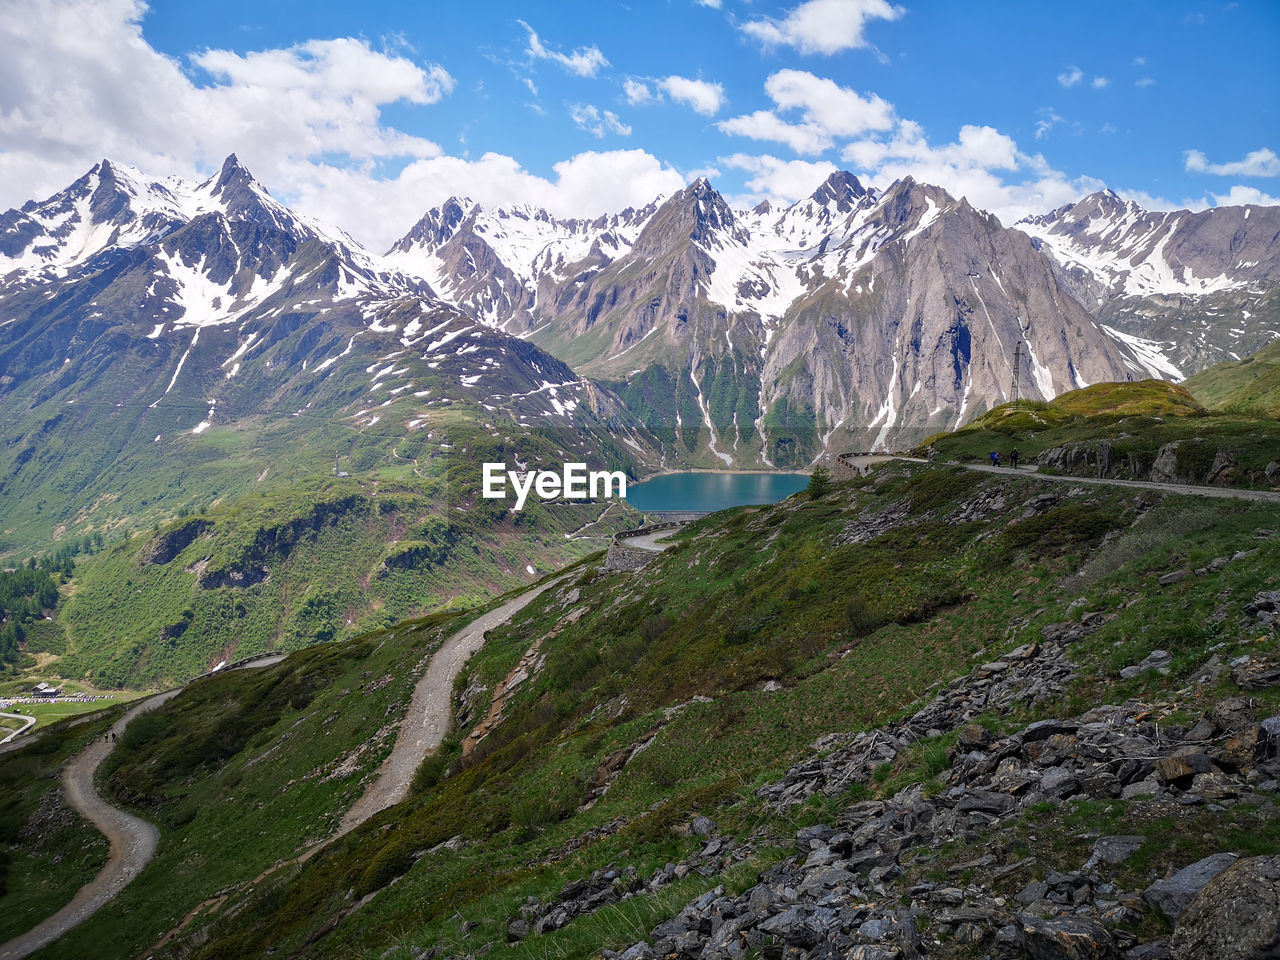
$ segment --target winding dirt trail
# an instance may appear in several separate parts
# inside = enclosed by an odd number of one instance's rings
[[[155,827],[143,820],[108,804],[94,789],[94,778],[97,770],[129,723],[138,716],[157,708],[178,694],[180,689],[153,696],[132,707],[111,727],[108,738],[97,739],[68,763],[63,772],[63,786],[70,806],[89,820],[107,837],[110,843],[109,859],[95,878],[79,890],[70,902],[26,933],[0,946],[0,959],[9,960],[24,957],[47,945],[87,919],[113,898],[138,875],[154,854],[160,836]]]
[[[184,686],[149,697],[137,703],[117,720],[103,739],[96,740],[70,761],[63,771],[62,782],[68,804],[92,823],[110,842],[108,861],[94,879],[80,889],[70,902],[26,933],[0,945],[0,960],[18,960],[49,944],[90,917],[113,898],[144,869],[153,857],[160,836],[153,825],[108,803],[95,791],[96,772],[130,722],[138,716],[156,709],[179,694]],[[273,665],[284,659],[285,654],[270,654],[235,666],[229,669],[256,669]]]
[[[10,743],[37,723],[37,718],[33,716],[3,712],[0,712],[0,717],[17,720],[23,723],[23,726],[7,735],[4,739],[0,740],[0,745]]]
[[[679,532],[679,529],[665,529],[653,533],[643,534],[636,536],[619,538],[619,543],[626,546],[656,552],[660,552],[665,550],[673,544],[663,541]]]
[[[483,646],[486,632],[504,623],[543,592],[561,582],[561,577],[529,590],[476,619],[448,638],[431,659],[423,675],[415,686],[407,713],[401,723],[393,749],[380,768],[376,779],[343,817],[338,830],[330,840],[343,836],[379,812],[402,801],[406,797],[414,775],[426,756],[439,747],[451,723],[452,694],[454,681],[468,659]]]

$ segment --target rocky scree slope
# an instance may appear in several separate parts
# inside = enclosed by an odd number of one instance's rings
[[[1280,765],[1280,715],[1258,718],[1258,704],[1247,696],[1196,702],[1210,707],[1195,725],[1164,727],[1146,720],[1162,705],[1138,701],[1097,708],[1070,718],[1039,720],[1005,737],[969,720],[1049,699],[1077,669],[1067,658],[1070,646],[1098,627],[1104,618],[1096,612],[1045,628],[1041,642],[1025,645],[947,685],[928,705],[904,721],[865,733],[827,738],[814,745],[824,752],[756,792],[782,811],[818,792],[839,796],[868,781],[903,753],[930,744],[945,761],[926,789],[914,784],[882,800],[864,800],[838,810],[833,822],[804,827],[795,834],[797,854],[760,875],[760,882],[734,897],[719,885],[652,930],[651,939],[605,956],[644,960],[660,957],[740,958],[754,951],[793,957],[842,956],[878,960],[917,956],[967,956],[971,950],[1006,958],[1167,957],[1182,959],[1262,957],[1280,941],[1280,858],[1213,853],[1141,888],[1127,888],[1119,875],[1124,864],[1158,840],[1147,836],[1083,834],[1089,856],[1067,868],[1044,867],[1045,853],[1017,829],[1064,802],[1081,805],[1141,800],[1146,817],[1181,816],[1194,807],[1222,813],[1240,805],[1259,805],[1259,815],[1272,819]],[[753,846],[715,838],[686,869],[696,869],[715,856],[718,870],[744,858]],[[1257,667],[1248,655],[1238,658],[1231,677],[1249,691],[1280,681],[1275,664]],[[549,929],[605,898],[561,901],[542,912],[533,929]],[[1153,939],[1125,927],[1147,914],[1173,925],[1173,937]],[[1168,653],[1159,651],[1132,671],[1167,670]],[[672,874],[666,870],[648,881],[653,889]],[[516,920],[513,933],[526,934],[529,924]]]

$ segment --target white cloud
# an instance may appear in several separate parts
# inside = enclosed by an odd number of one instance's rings
[[[1037,111],[1039,117],[1036,122],[1035,139],[1043,139],[1059,124],[1066,119],[1059,115],[1051,108],[1045,107]]]
[[[885,0],[807,0],[791,10],[782,20],[768,17],[744,23],[740,28],[745,33],[759,40],[766,46],[791,46],[803,53],[830,55],[849,49],[868,46],[863,34],[867,21],[877,19],[896,20],[905,12],[904,8],[895,6]]]
[[[1185,168],[1188,172],[1205,173],[1222,176],[1241,176],[1264,177],[1280,176],[1280,158],[1271,149],[1263,148],[1247,153],[1243,160],[1219,164],[1209,163],[1204,152],[1197,150],[1188,150],[1184,152]]]
[[[610,65],[608,61],[596,46],[579,48],[568,54],[547,48],[533,28],[523,20],[518,20],[528,33],[527,54],[534,59],[546,59],[557,63],[570,72],[581,77],[594,77],[601,68]]]
[[[1135,56],[1132,60],[1132,64],[1139,66],[1145,65],[1148,59],[1144,56]]]
[[[391,158],[427,158],[441,153],[436,143],[395,130],[381,122],[381,107],[395,102],[428,105],[448,94],[455,82],[443,68],[374,50],[365,41],[352,39],[311,41],[286,48],[243,54],[210,49],[191,59],[208,77],[198,86],[176,61],[152,49],[141,34],[140,21],[146,8],[139,0],[66,0],[26,5],[22,16],[0,17],[0,206],[58,191],[103,155],[158,175],[175,174],[192,177],[213,169],[232,151],[269,183],[289,184],[284,172],[305,158],[337,157],[348,163],[367,164]]]
[[[804,71],[785,69],[774,73],[766,81],[765,90],[781,110],[797,109],[802,111],[804,121],[817,125],[834,136],[856,136],[871,130],[883,130],[891,127],[894,119],[894,107],[874,93],[865,98],[848,88],[840,86],[833,81]]]
[[[748,137],[752,139],[780,142],[788,146],[798,154],[819,154],[832,147],[834,142],[829,134],[818,125],[810,123],[792,124],[783,120],[771,111],[760,110],[749,114],[722,121],[715,126],[724,133]]]
[[[1226,194],[1212,194],[1215,204],[1219,206],[1252,204],[1265,205],[1275,205],[1280,204],[1280,198],[1268,194],[1254,187],[1243,185],[1233,185]]]
[[[754,175],[746,181],[747,188],[754,193],[750,196],[732,198],[734,206],[747,206],[764,199],[789,203],[810,195],[828,177],[838,169],[834,164],[824,161],[782,160],[770,155],[757,156],[738,153],[718,160],[724,166],[749,172]]]
[[[1156,81],[1149,76],[1144,76],[1135,81],[1135,86],[1142,88],[1149,87],[1155,85]]]
[[[696,112],[705,115],[714,115],[725,102],[724,88],[721,84],[672,75],[660,81],[658,85],[673,99],[689,106]]]
[[[647,83],[629,78],[623,81],[624,93],[630,106],[638,106],[654,102],[658,99]]]
[[[435,143],[388,127],[379,111],[390,102],[428,105],[448,93],[454,81],[442,68],[378,51],[358,39],[315,41],[284,49],[244,54],[212,50],[198,55],[199,66],[211,75],[200,86],[176,62],[149,47],[139,25],[146,8],[139,0],[63,0],[26,6],[23,16],[0,18],[0,210],[59,191],[104,156],[157,176],[204,177],[233,151],[273,193],[302,213],[339,225],[374,249],[386,249],[429,207],[455,194],[491,203],[531,202],[562,216],[594,216],[679,190],[686,183],[680,173],[643,150],[584,152],[555,164],[551,177],[535,176],[510,157],[488,152],[476,160],[445,156]],[[379,164],[406,162],[399,174],[387,175]],[[599,124],[626,126],[601,110]]]
[[[799,154],[820,154],[834,145],[834,138],[860,135],[867,132],[892,128],[894,121],[894,107],[876,94],[865,97],[828,79],[803,71],[788,69],[774,72],[766,81],[765,90],[777,106],[777,111],[761,111],[720,122],[717,126],[724,133],[784,143]],[[801,111],[801,122],[792,122],[783,119],[777,114],[792,110]]]
[[[720,9],[722,5],[722,0],[694,0],[697,5],[715,9]]]
[[[1065,88],[1073,87],[1079,84],[1083,79],[1084,75],[1082,70],[1078,67],[1072,66],[1065,72],[1058,75],[1057,80],[1060,85]]]
[[[1110,82],[1109,78],[1102,76],[1095,76],[1091,82],[1091,86],[1096,89],[1103,89],[1109,86]]]
[[[890,140],[863,139],[845,146],[841,157],[862,177],[883,186],[909,175],[922,182],[936,184],[958,197],[965,196],[973,205],[994,213],[1007,225],[1024,216],[1053,209],[1103,186],[1100,181],[1084,177],[1072,180],[1050,166],[1043,156],[1022,153],[1013,139],[989,126],[964,125],[955,142],[939,146],[930,145],[921,127],[913,121],[901,121]]]
[[[593,105],[585,104],[572,104],[569,108],[570,115],[577,126],[600,139],[608,133],[613,133],[623,136],[630,136],[632,127],[621,122],[617,115],[607,110],[602,111]]]
[[[512,157],[488,152],[475,161],[446,155],[415,161],[394,178],[374,181],[359,170],[298,164],[296,208],[327,222],[342,224],[373,249],[383,251],[407,231],[423,212],[452,196],[467,197],[491,206],[525,203],[541,207],[560,217],[593,217],[628,206],[643,206],[659,195],[669,195],[685,187],[686,177],[642,149],[584,152],[555,164],[553,178],[543,178],[527,171]]]

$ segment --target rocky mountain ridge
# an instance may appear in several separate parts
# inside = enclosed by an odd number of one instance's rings
[[[1150,284],[1170,271],[1152,262],[1139,271],[1090,274],[1092,287],[1062,268],[1042,234],[1095,208],[1134,218],[1142,213],[1113,197],[1092,198],[1012,231],[944,191],[906,179],[880,193],[839,171],[808,198],[783,209],[733,210],[705,179],[639,212],[627,211],[617,221],[565,225],[543,214],[485,209],[452,201],[431,212],[393,251],[397,265],[448,291],[461,283],[465,307],[506,328],[527,331],[533,340],[589,374],[611,378],[653,426],[663,423],[689,455],[709,457],[708,464],[802,465],[834,443],[867,447],[902,443],[948,427],[1011,397],[1016,343],[1024,343],[1018,377],[1021,395],[1041,399],[1100,380],[1182,375],[1169,344],[1150,339],[1166,330],[1099,325],[1091,314],[1103,285]],[[1260,251],[1250,270],[1195,287],[1211,295],[1274,273],[1275,237],[1264,237],[1261,215],[1247,245]],[[508,242],[509,223],[530,219],[540,225],[537,239],[520,247]],[[1205,235],[1175,245],[1186,250],[1212,239]],[[570,238],[581,258],[562,255]],[[483,290],[476,277],[498,278]],[[1034,233],[1030,246],[1017,238]]]
[[[804,467],[831,449],[900,447],[959,424],[1013,396],[1042,399],[1098,381],[1180,376],[1203,364],[1280,334],[1271,279],[1280,260],[1275,208],[1243,207],[1197,213],[1149,214],[1111,194],[1100,194],[1011,228],[941,189],[906,178],[879,192],[840,171],[795,205],[735,211],[705,178],[646,206],[588,220],[558,218],[528,206],[493,209],[454,199],[430,211],[382,258],[292,212],[269,195],[233,157],[201,185],[155,181],[104,160],[63,193],[0,216],[0,358],[5,361],[0,390],[11,393],[32,376],[51,378],[68,390],[95,377],[64,344],[99,344],[98,358],[128,354],[134,367],[117,382],[148,381],[137,397],[150,409],[181,400],[189,413],[157,432],[314,410],[314,374],[362,365],[397,410],[422,392],[420,379],[381,359],[410,349],[450,310],[498,336],[524,338],[568,364],[575,376],[494,392],[487,402],[473,386],[482,368],[459,369],[453,388],[496,410],[517,393],[563,391],[586,375],[596,414],[624,420],[639,463],[654,465]],[[344,410],[358,430],[392,421],[367,403]],[[300,402],[288,409],[275,403],[287,393]]]
[[[1180,379],[1221,361],[1239,360],[1280,337],[1280,309],[1276,290],[1280,269],[1280,207],[1255,205],[1219,207],[1201,211],[1150,212],[1108,190],[1095,193],[1044,215],[1028,217],[1014,225],[1034,238],[1039,248],[1049,256],[1063,285],[1122,340],[1135,336],[1159,345],[1148,357],[1164,377]],[[1140,350],[1151,351],[1148,345],[1134,344]]]

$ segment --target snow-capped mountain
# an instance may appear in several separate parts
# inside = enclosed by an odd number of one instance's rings
[[[526,206],[493,209],[456,199],[430,210],[385,256],[372,255],[346,236],[292,213],[232,158],[202,184],[155,180],[104,160],[61,194],[0,215],[0,412],[83,398],[144,412],[138,437],[191,435],[273,416],[332,416],[352,429],[406,436],[429,422],[431,406],[464,402],[481,414],[607,433],[634,453],[667,464],[800,466],[833,447],[894,447],[955,426],[1013,395],[1044,398],[1100,380],[1182,375],[1279,335],[1276,271],[1280,208],[1238,207],[1203,213],[1152,214],[1105,193],[1012,228],[941,189],[906,178],[879,192],[840,172],[795,205],[734,210],[705,178],[647,206],[589,220],[562,219]]]
[[[232,156],[216,176],[194,186],[175,179],[151,183],[139,174],[103,161],[61,194],[0,217],[6,245],[0,258],[0,324],[8,328],[0,338],[8,389],[39,373],[46,362],[78,363],[76,344],[91,345],[107,332],[129,336],[129,347],[154,358],[158,379],[121,385],[147,396],[153,409],[179,387],[197,390],[218,407],[217,394],[255,367],[276,369],[272,376],[323,375],[348,358],[367,359],[363,343],[379,343],[378,363],[367,365],[371,389],[386,389],[393,398],[415,385],[397,382],[401,355],[413,352],[429,372],[440,368],[445,359],[460,361],[456,386],[463,391],[492,377],[500,354],[530,364],[511,384],[551,412],[573,410],[577,376],[557,361],[478,322],[436,298],[424,280],[398,271],[348,238],[296,215],[269,195]],[[286,357],[273,356],[280,343],[296,341]]]
[[[487,210],[469,199],[452,198],[429,212],[385,255],[388,264],[426,279],[446,300],[487,323],[513,331],[530,329],[543,285],[552,287],[608,264],[628,250],[657,206],[657,201],[640,210],[629,209],[593,220],[559,219],[538,208],[522,205]]]
[[[1280,336],[1280,298],[1275,287],[1280,276],[1280,207],[1251,205],[1194,211],[1150,212],[1110,191],[1101,191],[1041,216],[1029,217],[1014,225],[1034,238],[1042,251],[1051,258],[1061,283],[1120,338],[1140,337],[1157,345],[1152,360],[1164,376],[1176,379],[1224,360],[1241,358]]]
[[[529,330],[533,340],[586,373],[613,379],[654,429],[665,425],[679,450],[715,463],[804,465],[831,443],[885,447],[955,426],[1010,396],[1016,343],[1023,342],[1020,393],[1044,398],[1097,380],[1159,375],[1155,346],[1109,334],[1058,283],[1048,262],[1025,237],[942,190],[905,179],[882,193],[867,189],[848,173],[835,173],[809,198],[787,207],[734,211],[704,178],[652,209],[622,216],[618,223],[576,224],[572,235],[559,235],[556,220],[526,212],[519,221],[539,224],[536,249],[551,252],[571,243],[576,256],[534,258],[552,266],[512,286],[506,273],[485,267],[498,247],[483,238],[511,234],[511,214],[453,203],[431,212],[397,248],[397,266],[412,270],[411,251],[455,246],[450,257],[435,255],[423,276],[459,306],[507,328]],[[480,310],[473,299],[481,276],[488,278]],[[519,288],[519,299],[494,294]]]
[[[428,283],[361,249],[353,240],[292,214],[231,156],[215,176],[199,184],[156,182],[104,161],[59,195],[0,216],[0,429],[0,488],[10,517],[41,502],[73,501],[76,511],[119,496],[122,475],[144,476],[176,461],[198,463],[236,450],[248,480],[272,467],[280,452],[331,465],[333,456],[383,456],[433,433],[442,422],[505,423],[511,436],[534,430],[551,433],[579,459],[645,460],[657,445],[612,394],[532,344],[501,332],[435,297]],[[191,495],[209,496],[199,468],[178,474]]]

